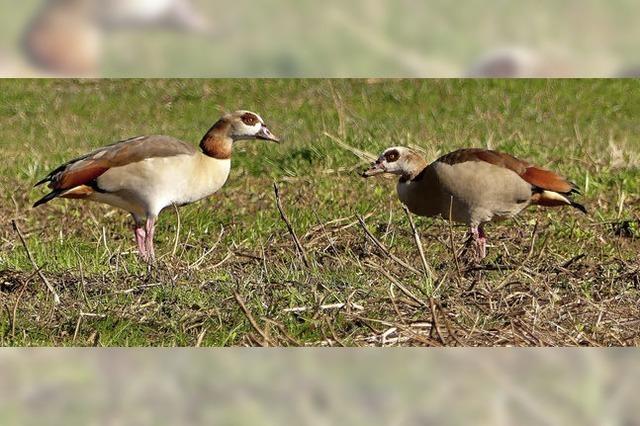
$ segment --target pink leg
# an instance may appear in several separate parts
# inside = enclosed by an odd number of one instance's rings
[[[140,255],[145,261],[148,259],[148,255],[145,244],[146,234],[145,228],[137,225],[134,230],[135,236],[138,249]]]
[[[156,217],[150,215],[147,219],[145,226],[146,236],[145,241],[146,251],[148,255],[147,261],[151,262],[155,260],[155,255],[153,242],[154,236],[155,227],[155,223]]]
[[[486,256],[486,236],[483,229],[482,225],[481,224],[478,228],[477,242],[478,254],[481,260],[485,258]]]
[[[486,257],[486,236],[481,225],[478,226],[470,226],[470,233],[475,244],[476,248],[476,253],[479,261]]]

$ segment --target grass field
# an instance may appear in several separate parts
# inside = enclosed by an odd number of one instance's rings
[[[420,81],[356,80],[0,80],[0,148],[4,161],[0,169],[0,344],[6,346],[61,345],[139,346],[252,345],[634,345],[640,344],[640,119],[640,80],[424,80]],[[44,192],[31,186],[60,162],[112,141],[142,134],[168,134],[195,144],[222,112],[241,108],[259,112],[284,143],[240,142],[235,149],[231,175],[225,187],[209,199],[161,215],[156,240],[159,262],[151,276],[137,258],[128,214],[99,205],[58,199],[36,210],[29,207]],[[384,178],[364,180],[356,175],[367,163],[353,152],[357,149],[376,154],[390,145],[410,145],[422,150],[429,159],[459,147],[492,147],[566,174],[582,188],[588,217],[570,209],[529,209],[515,220],[488,226],[489,255],[480,268],[457,267],[452,249],[463,245],[465,229],[439,220],[414,217],[432,274],[426,278],[409,222],[395,194],[395,182]],[[276,207],[273,182],[279,185],[282,204],[307,254],[304,264]],[[61,296],[56,306],[10,223],[15,219],[41,272]],[[362,217],[369,232],[387,248],[385,253],[366,234],[357,217]]]

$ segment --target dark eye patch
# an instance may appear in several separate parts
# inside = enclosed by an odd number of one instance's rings
[[[398,160],[399,158],[399,152],[396,150],[393,150],[386,152],[384,155],[386,161],[389,162],[394,162]]]
[[[253,126],[254,125],[258,122],[258,118],[253,114],[249,113],[246,113],[241,116],[241,121],[242,119],[243,123],[249,126]]]

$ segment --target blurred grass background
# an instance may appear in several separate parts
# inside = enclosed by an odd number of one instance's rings
[[[640,31],[633,21],[640,11],[637,4],[629,0],[606,2],[596,0],[557,2],[551,0],[510,3],[502,1],[469,1],[453,4],[442,0],[420,1],[360,0],[346,3],[335,1],[319,3],[310,1],[272,0],[259,3],[243,0],[228,4],[215,1],[193,0],[194,7],[211,26],[211,32],[204,34],[175,31],[163,26],[124,25],[121,29],[103,31],[104,57],[95,74],[103,76],[186,77],[209,76],[229,77],[292,76],[317,77],[391,77],[395,76],[448,77],[465,75],[476,60],[500,48],[524,48],[545,65],[542,75],[595,76],[611,76],[640,63],[637,52]],[[22,33],[30,20],[45,1],[30,0],[19,2],[1,0],[0,52],[4,51],[5,63],[25,63],[24,53],[16,50]],[[26,67],[14,75],[30,75]]]
[[[614,350],[610,351],[554,349],[538,350],[469,350],[425,351],[415,350],[267,351],[228,349],[223,351],[147,350],[46,350],[5,350],[0,353],[0,368],[3,378],[0,388],[0,422],[26,424],[57,423],[72,424],[100,423],[113,424],[190,424],[216,423],[277,425],[287,422],[318,424],[347,422],[354,425],[382,424],[415,425],[430,423],[449,425],[475,424],[482,425],[520,424],[527,425],[580,423],[593,424],[634,424],[636,410],[634,384],[639,377],[634,351]]]

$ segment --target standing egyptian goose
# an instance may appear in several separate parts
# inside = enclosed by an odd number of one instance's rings
[[[397,192],[400,200],[414,214],[430,217],[438,216],[468,225],[480,259],[486,257],[486,239],[482,224],[492,221],[513,217],[530,205],[553,206],[569,205],[586,213],[585,207],[571,200],[570,196],[578,192],[575,186],[555,173],[535,166],[508,154],[484,149],[461,149],[445,155],[429,164],[417,153],[405,147],[393,147],[387,149],[362,175],[366,177],[387,173],[398,175]]]
[[[200,141],[200,152],[190,144],[168,136],[142,136],[129,139],[101,148],[61,165],[40,181],[35,186],[48,182],[52,191],[35,203],[36,207],[58,197],[96,201],[126,210],[133,216],[135,237],[140,254],[145,260],[152,261],[154,257],[153,238],[156,218],[165,207],[172,205],[185,205],[207,197],[219,190],[227,180],[230,170],[232,149],[234,141],[257,139],[279,142],[277,138],[272,134],[259,115],[243,110],[225,115],[214,124]]]

